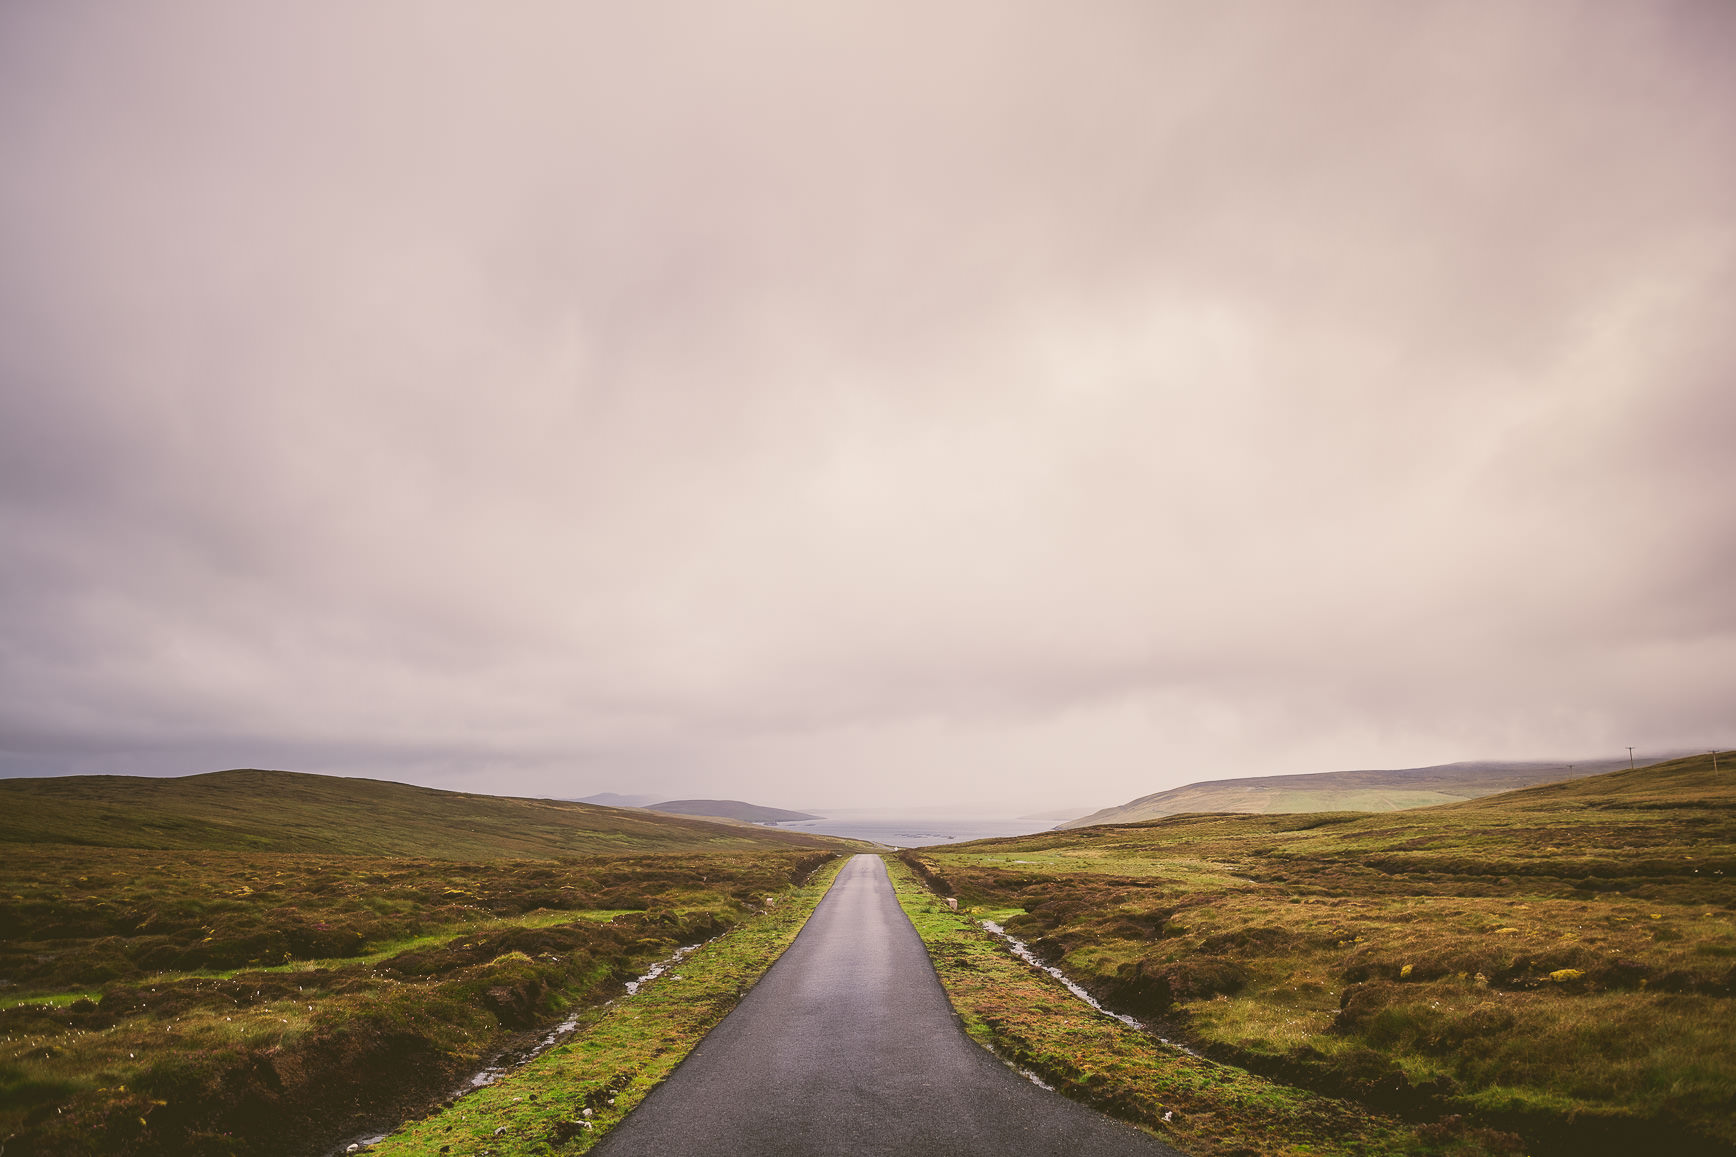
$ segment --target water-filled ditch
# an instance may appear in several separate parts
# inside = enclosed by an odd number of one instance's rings
[[[1025,942],[1007,932],[1001,925],[991,920],[982,920],[981,926],[1006,943],[1010,951],[1021,960],[1047,973],[1058,981],[1073,995],[1099,1013],[1116,1020],[1130,1027],[1147,1033],[1155,1039],[1190,1055],[1199,1055],[1185,1045],[1165,1037],[1150,1027],[1129,1015],[1107,1009],[1091,994],[1057,967],[1043,962]]]
[[[507,1074],[524,1066],[567,1040],[575,1033],[582,1018],[582,1012],[577,1012],[550,1028],[539,1038],[503,1051],[465,1079],[451,1094],[452,1101],[495,1083]],[[625,983],[626,996],[636,995],[643,986],[656,980],[710,940],[678,948],[672,955],[651,965],[643,974]],[[321,1157],[341,1157],[348,1153],[356,1153],[385,1139],[397,1126],[390,1129],[347,1136],[322,1152]],[[605,1001],[603,1008],[615,1001]]]

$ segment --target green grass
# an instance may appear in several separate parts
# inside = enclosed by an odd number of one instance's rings
[[[1443,1121],[1455,1117],[1547,1149],[1654,1143],[1680,1151],[1727,1151],[1736,1144],[1730,1098],[1736,1087],[1736,1045],[1726,1027],[1736,1022],[1736,778],[1702,756],[1435,808],[1385,814],[1203,815],[924,849],[909,857],[934,887],[982,913],[1024,909],[1001,922],[1111,1006],[1151,1021],[1222,1062],[1384,1111]]]
[[[0,781],[0,844],[60,843],[92,846],[458,859],[547,858],[568,855],[649,852],[721,852],[781,848],[855,848],[855,843],[809,834],[563,801],[518,799],[436,790],[397,783],[276,771],[243,769],[176,778],[85,776]]]
[[[5,1009],[23,1006],[50,1008],[67,1006],[80,1001],[94,1001],[100,998],[100,992],[78,990],[67,992],[16,996],[0,999],[0,1009]]]
[[[446,1152],[475,1153],[485,1150],[498,1156],[585,1152],[638,1104],[739,1001],[796,936],[844,862],[839,859],[766,910],[684,959],[678,968],[631,996],[591,1011],[577,1036],[496,1083],[403,1128],[370,1150],[381,1157],[435,1157]]]

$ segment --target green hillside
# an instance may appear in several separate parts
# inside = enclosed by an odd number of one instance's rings
[[[846,842],[820,836],[707,822],[699,819],[561,801],[511,798],[439,790],[392,782],[256,769],[241,769],[175,778],[155,778],[106,775],[0,780],[0,843],[56,843],[108,847],[313,853],[456,859],[543,858],[584,854],[686,853],[844,847]]]
[[[1061,829],[1109,823],[1134,823],[1184,813],[1267,814],[1342,811],[1386,812],[1451,803],[1519,789],[1533,785],[1582,777],[1627,767],[1626,758],[1601,760],[1512,762],[1476,761],[1407,769],[1342,771],[1205,781],[1151,794],[1060,824]]]
[[[736,800],[694,799],[669,801],[649,805],[648,810],[663,813],[687,816],[724,818],[756,824],[777,823],[819,819],[820,817],[808,813],[763,806]]]

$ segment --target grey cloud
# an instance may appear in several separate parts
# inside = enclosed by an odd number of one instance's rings
[[[674,791],[841,803],[926,795],[1101,803],[1203,776],[1727,741],[1733,611],[1726,582],[1736,508],[1718,450],[1733,428],[1727,317],[1736,253],[1731,9],[1707,4],[1410,5],[900,5],[282,9],[236,5],[11,6],[0,22],[0,454],[0,727],[5,771],[178,770],[262,762],[575,795],[649,777]]]

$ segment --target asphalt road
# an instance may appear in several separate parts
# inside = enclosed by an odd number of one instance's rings
[[[1175,1150],[1127,1125],[1036,1086],[1007,1068],[962,1033],[919,938],[900,908],[879,857],[864,855],[850,861],[791,946],[740,1004],[593,1152],[604,1157],[868,1157],[882,1154],[903,1157],[1037,1157],[1181,1157]]]

